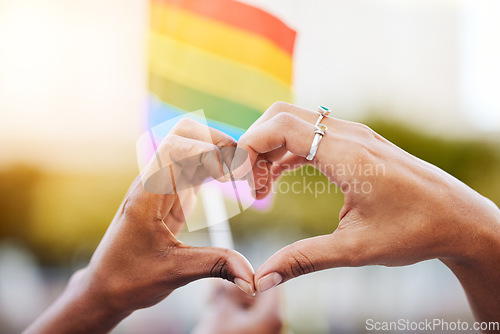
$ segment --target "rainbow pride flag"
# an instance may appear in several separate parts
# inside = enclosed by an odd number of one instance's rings
[[[149,103],[147,124],[149,128],[183,113],[203,109],[209,125],[225,132],[237,139],[274,101],[285,101],[292,102],[292,88],[293,54],[296,32],[277,18],[262,10],[249,5],[232,0],[151,0],[151,25],[149,39],[149,54],[148,58],[150,99]]]

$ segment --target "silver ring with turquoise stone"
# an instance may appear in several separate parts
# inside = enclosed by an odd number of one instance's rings
[[[324,117],[328,116],[331,112],[329,108],[322,106],[318,106],[317,111],[320,114],[318,119],[315,124],[316,131],[314,131],[315,135],[312,143],[311,148],[306,158],[309,161],[313,160],[317,152],[320,142],[322,138],[325,134],[328,129],[326,125],[320,123]]]
[[[321,122],[323,118],[327,116],[331,113],[331,109],[327,108],[329,107],[322,106],[318,106],[317,111],[320,114],[318,119],[315,124],[316,127],[320,122]]]

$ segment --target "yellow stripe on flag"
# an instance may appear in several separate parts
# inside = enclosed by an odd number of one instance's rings
[[[263,72],[254,68],[216,55],[157,33],[151,31],[150,40],[149,68],[151,72],[161,77],[195,89],[249,106],[258,110],[266,110],[276,100],[291,101],[292,94],[290,86]]]
[[[173,38],[180,42],[187,44],[235,61],[261,70],[290,85],[292,81],[292,60],[290,56],[269,41],[261,37],[210,19],[197,15],[167,4],[160,5],[154,1],[151,5],[153,14],[151,28],[157,32]]]

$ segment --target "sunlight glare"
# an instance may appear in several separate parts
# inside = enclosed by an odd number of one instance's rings
[[[36,107],[46,103],[50,98],[50,89],[54,84],[54,79],[58,77],[57,68],[61,61],[60,54],[61,43],[64,38],[64,31],[59,30],[57,23],[58,19],[56,11],[50,6],[50,2],[22,1],[15,1],[9,6],[5,5],[0,12],[0,97],[3,107],[12,111],[33,113],[40,109]]]

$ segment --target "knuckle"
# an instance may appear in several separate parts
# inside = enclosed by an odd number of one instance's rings
[[[173,133],[169,133],[164,139],[159,149],[157,149],[161,151],[163,150],[167,151],[167,152],[174,148],[178,143],[181,137]]]
[[[237,142],[237,147],[241,149],[243,149],[249,145],[254,139],[255,141],[255,133],[254,129],[251,128],[242,135],[240,137]]]
[[[183,141],[181,136],[171,133],[169,133],[162,142],[160,146],[157,150],[159,154],[160,158],[162,164],[169,165],[174,162],[178,152],[180,148],[185,149],[186,143]]]
[[[282,101],[279,101],[275,102],[269,107],[265,113],[268,114],[275,115],[284,112],[286,112],[290,104]]]
[[[137,204],[138,200],[138,193],[143,186],[142,183],[138,183],[133,186],[127,194],[121,206],[120,212],[125,221],[132,221],[130,222],[140,221],[146,214],[146,210],[145,206],[139,205]]]
[[[308,256],[308,255],[298,249],[296,243],[290,245],[288,254],[289,262],[288,275],[293,278],[310,273],[316,271],[313,263]]]
[[[197,123],[197,122],[188,117],[184,117],[180,119],[174,127],[174,131],[178,129],[179,128],[189,129],[196,125]]]
[[[237,143],[232,137],[228,136],[224,136],[222,139],[215,143],[215,144],[219,149],[232,150],[237,146]]]
[[[121,209],[121,214],[128,219],[133,219],[137,218],[138,214],[135,206],[132,204],[133,202],[130,197],[131,196],[127,196],[124,200]]]
[[[363,134],[366,135],[371,135],[371,134],[373,131],[370,127],[365,124],[359,123],[357,123],[357,130]]]
[[[367,143],[374,143],[374,142],[382,140],[382,137],[368,126],[364,124],[358,123],[357,124],[356,129],[358,134],[362,141],[366,142]]]
[[[228,258],[229,256],[229,250],[227,249],[221,249],[220,252],[219,257],[212,267],[211,268],[209,274],[210,277],[217,277],[225,279],[230,281],[234,280],[234,278],[230,271]]]
[[[359,124],[356,129],[356,134],[352,141],[352,152],[356,152],[357,163],[362,166],[372,165],[376,162],[378,157],[380,157],[380,152],[376,149],[379,147],[378,143],[379,135],[377,134],[367,126],[363,124]]]
[[[295,124],[296,117],[289,113],[280,113],[274,117],[276,122],[281,126],[287,128],[294,126]]]
[[[237,144],[239,148],[240,147],[247,145],[248,141],[249,141],[249,137],[252,130],[249,130],[239,137],[238,142]]]
[[[286,111],[287,108],[286,107],[290,106],[290,104],[282,101],[276,101],[271,105],[270,109],[274,110],[278,112]]]

